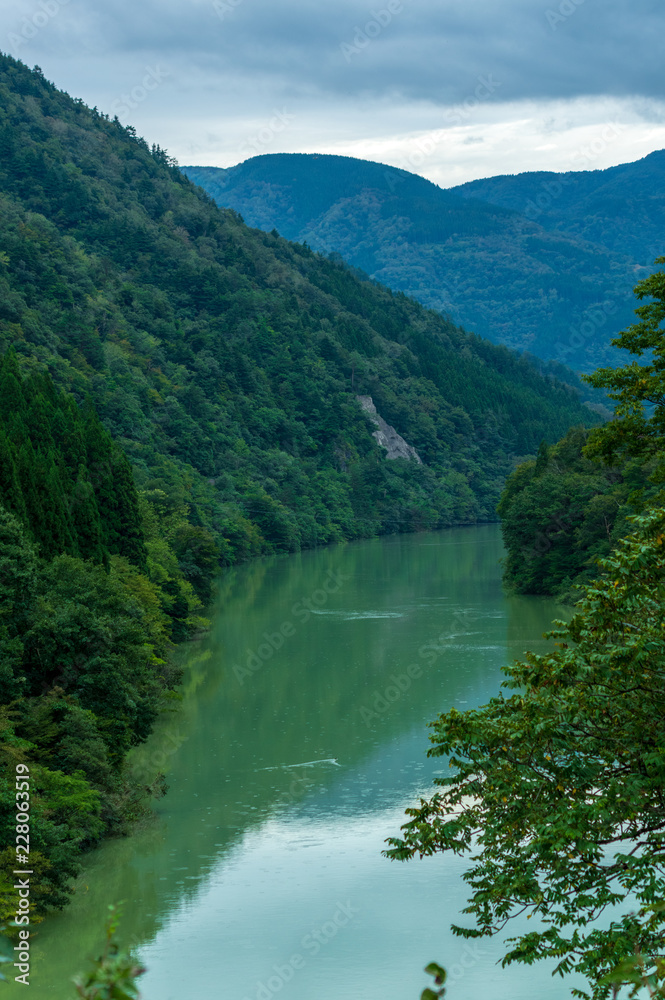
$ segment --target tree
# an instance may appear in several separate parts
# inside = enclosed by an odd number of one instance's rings
[[[117,762],[131,745],[147,736],[158,710],[164,686],[164,655],[168,642],[168,620],[161,610],[156,588],[122,557],[112,556],[110,572],[98,565],[62,555],[44,566],[39,576],[40,595],[24,640],[23,666],[32,696],[56,686],[77,697],[82,707],[95,713],[113,761]]]
[[[665,481],[665,330],[661,327],[665,317],[665,271],[660,270],[639,283],[634,290],[640,301],[650,297],[654,300],[638,307],[636,311],[640,321],[621,333],[612,343],[641,358],[647,355],[647,363],[632,362],[618,369],[602,368],[583,379],[594,387],[607,390],[610,398],[616,401],[615,419],[603,427],[593,430],[586,452],[590,457],[601,457],[609,464],[626,455],[647,459],[655,457],[658,461],[657,481]],[[654,263],[665,264],[665,257],[658,257]]]
[[[575,997],[608,998],[613,988],[604,978],[639,954],[653,964],[662,953],[665,925],[665,751],[665,628],[662,610],[665,593],[665,508],[633,519],[633,531],[601,565],[600,579],[585,588],[570,624],[557,623],[555,650],[543,655],[532,654],[504,671],[510,695],[501,694],[476,711],[443,713],[433,725],[431,756],[448,756],[452,776],[435,780],[440,790],[411,810],[401,839],[391,839],[388,857],[401,860],[447,851],[474,856],[465,877],[473,893],[464,912],[475,918],[475,927],[452,926],[455,933],[468,938],[498,934],[510,918],[523,913],[540,918],[537,927],[510,939],[503,965],[555,957],[560,974],[576,969],[587,977],[592,993],[574,990]],[[631,897],[636,911],[628,914],[611,909]]]
[[[24,637],[31,624],[37,595],[37,559],[35,551],[27,538],[23,527],[15,517],[0,506],[0,703],[7,703],[25,693],[26,679],[23,668]]]
[[[209,602],[212,596],[212,582],[219,569],[219,549],[212,534],[205,528],[186,523],[179,527],[173,540],[173,548],[177,556],[180,570],[184,578],[190,582],[197,595],[204,604]]]

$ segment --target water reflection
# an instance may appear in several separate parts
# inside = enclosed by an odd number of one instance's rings
[[[433,958],[463,969],[450,998],[477,997],[491,985],[496,996],[533,997],[534,973],[493,969],[499,951],[484,944],[484,953],[470,957],[446,929],[464,903],[463,862],[442,857],[408,865],[393,865],[380,856],[385,838],[399,830],[405,805],[427,790],[443,762],[426,758],[426,724],[441,710],[480,704],[497,692],[501,665],[538,644],[556,609],[550,601],[505,598],[500,586],[500,535],[496,526],[378,540],[249,564],[224,574],[211,635],[183,652],[188,665],[183,701],[138,755],[162,754],[169,770],[169,795],[158,803],[154,820],[132,838],[110,843],[91,857],[71,909],[47,922],[34,942],[32,999],[71,997],[68,980],[95,947],[107,902],[126,899],[125,935],[139,944],[149,971],[141,989],[146,1000],[229,998],[265,1000],[272,996],[402,1000],[423,988],[422,966]],[[561,996],[561,987],[538,971],[539,997]]]

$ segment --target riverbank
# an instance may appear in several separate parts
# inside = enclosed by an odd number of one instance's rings
[[[254,1000],[262,987],[273,990],[282,974],[281,998],[301,1000],[318,990],[326,1000],[363,996],[401,1000],[421,984],[423,966],[434,957],[465,975],[455,981],[456,997],[477,996],[496,975],[493,952],[472,958],[447,934],[447,925],[463,904],[464,888],[456,865],[391,865],[381,855],[385,837],[396,834],[406,805],[427,789],[441,763],[427,760],[427,722],[447,706],[472,707],[497,693],[501,665],[542,643],[541,634],[559,610],[552,602],[503,595],[498,561],[503,551],[497,524],[373,540],[255,561],[223,573],[218,604],[211,611],[211,632],[205,639],[184,649],[182,698],[174,713],[161,718],[148,742],[134,752],[166,772],[170,793],[155,803],[155,818],[129,838],[108,842],[89,855],[70,908],[40,926],[34,938],[32,1000],[72,1000],[68,981],[100,943],[106,905],[124,900],[123,941],[136,944],[148,971],[140,986],[145,1000],[223,995]],[[248,679],[233,672],[287,623],[295,629]],[[503,996],[524,997],[518,974],[508,971]],[[559,1000],[545,972],[537,987],[544,1000]],[[324,583],[336,573],[342,585],[321,604]],[[353,911],[346,926],[334,924],[340,903]],[[285,981],[294,954],[305,962]],[[410,676],[409,665],[420,666],[421,676]]]

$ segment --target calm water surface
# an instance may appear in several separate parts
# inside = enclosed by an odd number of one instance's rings
[[[133,837],[108,843],[89,858],[70,909],[43,924],[33,939],[31,1000],[72,998],[70,979],[99,947],[106,904],[124,899],[123,936],[135,944],[149,971],[142,979],[143,1000],[350,1000],[414,1000],[428,982],[421,969],[431,959],[443,963],[450,972],[449,1000],[564,998],[570,988],[544,968],[500,970],[500,943],[466,944],[448,931],[465,903],[464,862],[447,856],[397,865],[380,856],[386,837],[397,834],[407,806],[430,791],[433,776],[445,772],[445,761],[427,759],[427,724],[440,710],[478,706],[498,691],[501,666],[529,649],[545,648],[542,633],[561,612],[551,601],[505,597],[500,580],[501,543],[498,525],[376,540],[253,563],[225,573],[210,636],[185,650],[184,700],[161,724],[136,761],[168,771],[169,793],[156,804],[156,818]],[[12,983],[3,993],[13,999],[21,990]]]

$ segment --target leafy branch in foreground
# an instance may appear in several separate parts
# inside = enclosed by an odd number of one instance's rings
[[[430,988],[426,988],[421,995],[421,1000],[438,1000],[444,996],[446,991],[444,986],[447,976],[445,969],[436,963],[432,962],[425,967],[425,972],[434,977],[434,985],[440,987],[436,991]]]
[[[106,925],[106,940],[104,949],[101,955],[93,964],[93,968],[87,975],[77,977],[74,982],[78,996],[84,1000],[139,1000],[140,995],[135,980],[146,971],[130,954],[120,949],[115,939],[121,914],[117,907],[109,905],[109,915]]]
[[[400,860],[447,851],[474,854],[465,878],[473,892],[464,912],[475,918],[476,927],[452,927],[462,937],[491,936],[501,932],[510,918],[523,914],[540,919],[538,928],[509,939],[503,965],[555,957],[560,975],[576,970],[586,977],[593,992],[572,991],[576,997],[609,998],[614,987],[605,979],[626,961],[642,955],[648,967],[658,962],[663,944],[665,913],[657,905],[665,896],[665,625],[662,618],[665,593],[665,508],[633,519],[633,531],[600,566],[600,578],[585,589],[570,623],[557,622],[555,650],[544,655],[527,654],[526,660],[504,669],[511,694],[501,694],[482,708],[462,713],[452,710],[433,723],[431,756],[450,756],[451,777],[437,780],[438,792],[409,811],[402,839],[391,839],[387,856]],[[614,906],[629,898],[636,904],[636,913],[619,913]]]

